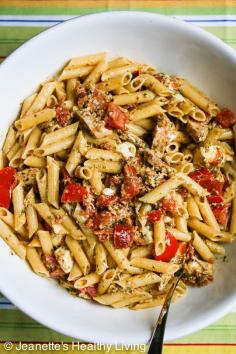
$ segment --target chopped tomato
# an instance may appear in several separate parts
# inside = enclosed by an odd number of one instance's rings
[[[175,200],[171,197],[167,197],[163,199],[162,204],[162,209],[165,211],[172,212],[170,213],[175,213],[176,211],[176,205]]]
[[[124,182],[122,190],[122,198],[120,199],[124,200],[124,201],[133,199],[134,197],[140,193],[141,188],[139,180],[137,176],[136,170],[134,167],[127,165],[125,165],[124,170]]]
[[[163,211],[160,209],[156,210],[154,210],[148,213],[147,216],[149,222],[154,222],[159,221],[162,215]]]
[[[69,183],[66,185],[61,197],[61,202],[64,203],[70,203],[79,202],[83,201],[83,198],[87,195],[87,191],[85,187],[82,186],[78,183]]]
[[[120,249],[129,247],[132,244],[134,236],[134,231],[132,226],[125,225],[121,224],[116,224],[114,230],[114,242],[115,248]]]
[[[92,194],[88,193],[84,196],[82,203],[85,209],[85,213],[87,216],[91,216],[95,214],[96,213],[95,200],[94,196]]]
[[[223,202],[223,200],[222,196],[218,195],[210,195],[212,196],[207,196],[208,202],[211,204],[218,204]]]
[[[168,232],[166,234],[166,244],[165,249],[163,253],[157,256],[154,251],[153,256],[153,258],[156,260],[161,261],[168,262],[174,257],[177,252],[179,246],[178,242],[174,236]]]
[[[176,81],[174,80],[170,82],[170,84],[171,88],[175,90],[179,90],[179,89],[181,85],[179,81],[177,79]]]
[[[187,244],[186,242],[182,242],[179,244],[178,253],[179,254],[182,256],[186,254],[187,250]]]
[[[210,170],[206,168],[201,168],[203,169],[196,170],[190,173],[189,176],[193,179],[209,192],[212,193],[221,194],[224,186],[224,182],[221,182],[216,179],[213,174]]]
[[[105,229],[110,228],[113,224],[114,220],[114,216],[108,211],[102,211],[93,217],[89,219],[90,224],[87,223],[86,225],[91,228],[95,230],[101,229]]]
[[[50,225],[45,221],[44,220],[43,227],[44,225],[44,230],[49,231],[49,233],[52,229]]]
[[[228,222],[230,214],[229,211],[230,204],[221,204],[216,206],[215,207],[214,205],[212,209],[215,216],[219,224],[222,225],[226,226]]]
[[[108,180],[108,184],[111,186],[116,186],[121,184],[122,183],[122,179],[121,176],[115,175],[111,176],[110,176]]]
[[[95,230],[94,233],[98,238],[99,241],[102,242],[108,241],[113,235],[113,229],[103,229],[101,230]]]
[[[213,160],[209,161],[210,165],[215,166],[213,167],[217,166],[222,163],[224,156],[223,152],[221,151],[220,147],[217,147],[217,152],[216,150],[215,158]]]
[[[65,273],[62,269],[57,261],[57,260],[54,255],[49,255],[49,254],[47,255],[42,255],[42,260],[46,268],[49,272],[50,273],[50,277],[56,277],[54,278],[60,277],[65,275]]]
[[[16,170],[14,168],[10,167],[6,167],[0,170],[0,207],[3,207],[7,209],[9,208],[11,200],[11,193],[14,185],[15,177]]]
[[[144,72],[141,70],[137,70],[132,73],[134,78],[135,77],[136,77],[142,74]]]
[[[87,91],[85,87],[79,87],[77,90],[77,102],[78,106],[82,107],[87,101],[88,100],[88,96]]]
[[[218,114],[215,118],[217,122],[218,123],[224,128],[229,128],[233,125],[234,125],[236,121],[236,117],[233,112],[226,108],[223,108]]]
[[[56,107],[56,118],[58,123],[62,126],[64,126],[68,125],[69,121],[70,121],[71,115],[68,109],[65,104],[61,104]]]
[[[71,183],[72,181],[72,180],[68,172],[65,167],[62,167],[62,171],[61,169],[63,176],[63,181],[66,186],[67,183]]]
[[[111,129],[113,128],[123,130],[125,129],[125,125],[128,121],[128,115],[121,111],[121,110],[117,105],[111,102],[111,103],[108,104],[107,114],[108,114],[106,121],[106,127]]]
[[[100,195],[97,200],[96,205],[102,207],[107,207],[112,205],[117,202],[118,198],[119,197],[112,195],[114,196]]]
[[[55,270],[59,268],[59,265],[55,257],[56,256],[50,255],[42,255],[42,260],[45,266],[50,273],[55,271]]]
[[[84,293],[92,297],[98,296],[97,295],[97,287],[96,285],[92,285],[84,288],[81,288],[80,291],[82,293]]]
[[[103,91],[95,89],[94,88],[93,94],[94,100],[95,98],[96,103],[100,109],[105,110],[107,109],[109,105]]]

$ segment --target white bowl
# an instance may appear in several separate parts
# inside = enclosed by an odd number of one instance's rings
[[[91,15],[73,19],[50,29],[33,38],[14,52],[0,67],[0,102],[1,132],[5,132],[17,113],[20,102],[36,88],[38,84],[51,75],[71,57],[107,50],[113,55],[124,55],[155,66],[161,71],[184,76],[207,93],[220,104],[236,110],[235,92],[236,88],[236,53],[218,39],[203,31],[179,21],[155,14],[138,12],[112,12]],[[144,343],[148,341],[152,328],[160,309],[143,310],[138,312],[125,309],[116,310],[71,296],[54,282],[36,276],[26,264],[11,254],[4,242],[0,241],[0,290],[20,309],[36,320],[49,327],[67,335],[87,341],[107,343]],[[189,290],[187,296],[171,306],[165,339],[170,340],[186,335],[208,325],[232,310],[236,303],[236,243],[228,247],[228,261],[217,265],[215,281],[207,287]]]

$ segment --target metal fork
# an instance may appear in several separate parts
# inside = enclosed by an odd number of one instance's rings
[[[149,344],[147,352],[147,354],[161,354],[162,352],[163,346],[163,342],[165,330],[168,313],[172,298],[176,288],[184,272],[183,266],[182,268],[178,270],[175,274],[176,279],[175,279],[168,292],[166,296],[165,301],[163,305],[160,313],[155,327],[152,334]]]

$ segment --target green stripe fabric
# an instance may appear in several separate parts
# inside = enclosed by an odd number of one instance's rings
[[[26,41],[42,31],[46,29],[46,27],[17,27],[19,26],[11,27],[0,27],[0,58],[1,56],[5,57],[9,55],[18,47]],[[236,49],[236,27],[201,27],[211,33],[217,36],[226,43]]]
[[[127,10],[138,11],[157,12],[161,14],[168,15],[203,15],[232,14],[230,15],[236,14],[236,7],[232,6],[222,7],[191,7],[187,8],[179,7],[158,7],[158,0],[157,2],[157,7],[153,8],[142,8],[133,6],[121,7],[115,7],[113,1],[112,9],[110,8],[109,10]],[[97,12],[101,12],[108,11],[108,9],[104,7],[90,8],[82,8],[64,7],[51,8],[49,7],[45,8],[41,7],[35,8],[26,7],[28,8],[0,7],[0,15],[64,15],[82,15]]]

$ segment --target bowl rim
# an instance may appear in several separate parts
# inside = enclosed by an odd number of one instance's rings
[[[108,16],[110,17],[115,16],[127,16],[141,18],[145,17],[155,21],[158,19],[167,23],[174,24],[180,28],[184,29],[191,34],[191,33],[197,36],[201,39],[209,42],[216,47],[217,50],[221,50],[226,55],[236,64],[236,51],[217,37],[203,29],[170,16],[160,14],[151,12],[139,11],[132,11],[122,10],[120,11],[112,11],[96,13],[92,13],[73,17],[73,18],[66,20],[42,31],[25,42],[11,53],[0,65],[0,73],[4,68],[4,67],[12,62],[17,54],[21,55],[21,52],[39,38],[48,34],[46,33],[57,31],[59,27],[61,29],[71,23],[86,20],[87,17],[95,17],[93,18]],[[234,309],[236,305],[236,293],[228,297],[217,307],[217,312],[212,309],[208,312],[208,317],[203,320],[205,321],[192,321],[190,326],[187,328],[182,328],[178,329],[178,335],[169,335],[167,339],[168,341],[183,337],[195,332],[207,326],[216,321]],[[7,287],[0,290],[5,297],[6,297],[21,310],[33,319],[50,328],[64,335],[76,338],[76,334],[70,331],[62,330],[57,322],[48,324],[47,320],[38,314],[34,313],[21,303],[21,301],[18,302],[17,296],[9,295]],[[89,342],[99,342],[99,338],[93,338],[88,330],[85,329],[81,334],[82,340]],[[108,340],[101,342],[105,344],[112,344],[116,343]],[[117,344],[123,344],[118,342]]]

